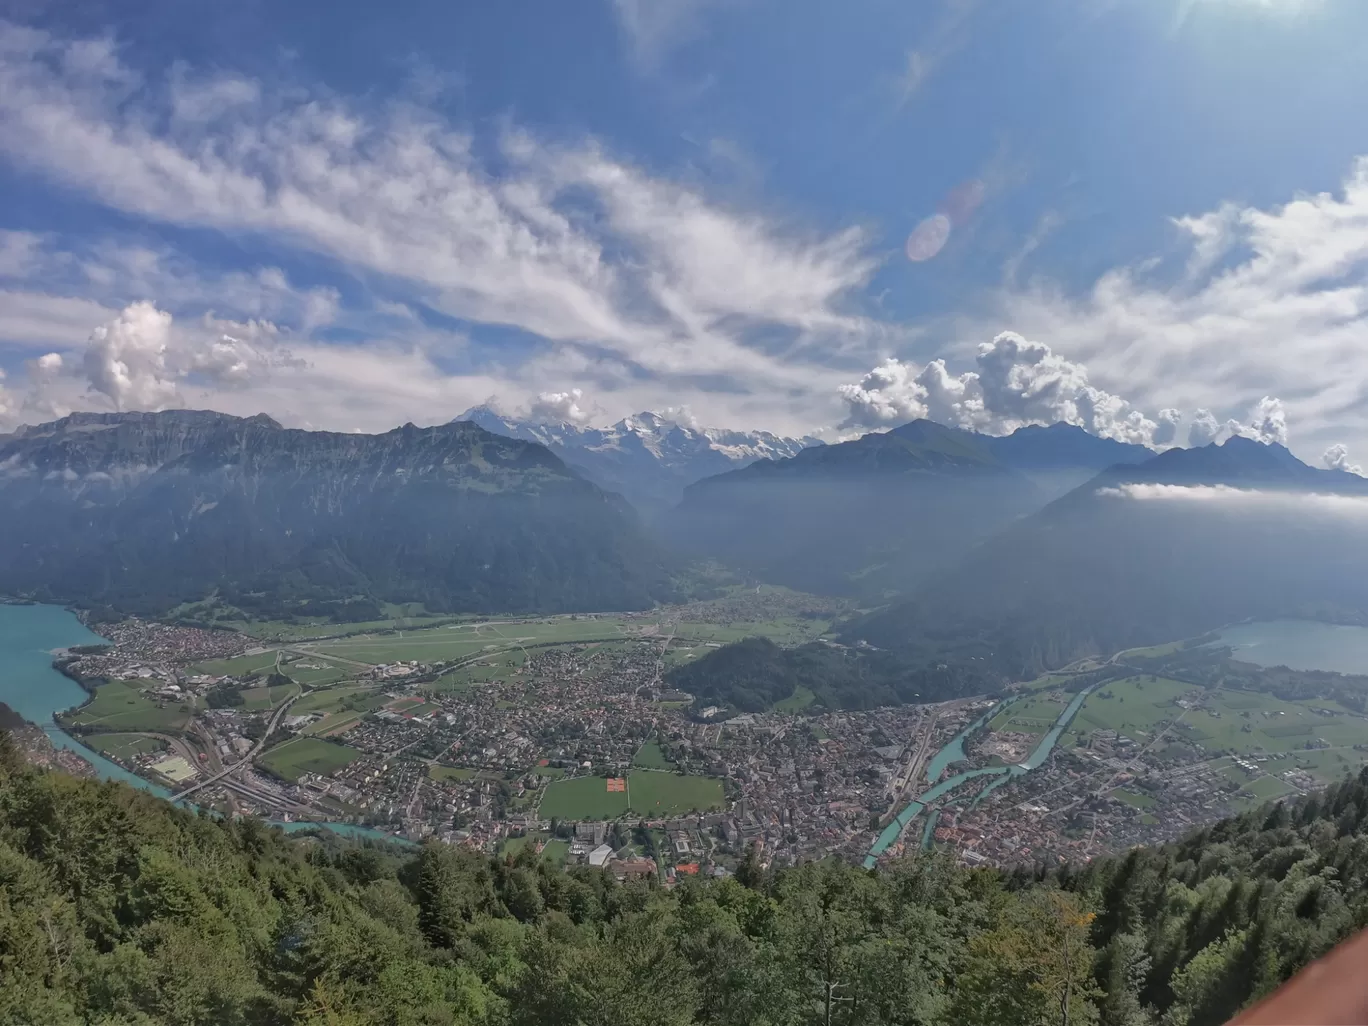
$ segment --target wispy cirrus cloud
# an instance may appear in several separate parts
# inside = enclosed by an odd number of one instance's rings
[[[695,189],[612,155],[592,140],[557,146],[509,125],[495,140],[497,174],[471,136],[407,101],[380,107],[348,101],[323,91],[273,90],[234,74],[201,74],[178,64],[165,78],[147,79],[125,65],[111,40],[71,41],[8,25],[0,31],[0,151],[6,159],[120,211],[159,223],[254,237],[330,260],[375,292],[374,311],[386,304],[470,323],[514,328],[535,342],[527,366],[575,358],[618,379],[652,379],[686,389],[723,378],[741,392],[831,396],[834,361],[865,359],[900,330],[862,317],[854,300],[880,263],[864,230],[850,227],[821,231],[714,203]],[[178,275],[179,306],[192,305],[196,275],[208,284],[201,301],[231,306],[234,316],[291,319],[304,333],[338,315],[338,298],[318,289],[273,288],[270,268],[213,275],[200,271]],[[100,261],[71,260],[54,279],[87,273],[86,296],[99,292],[88,267],[102,263],[110,280],[122,282],[124,299],[157,299],[176,269],[173,255],[113,248]],[[146,290],[134,291],[138,258],[146,261]]]

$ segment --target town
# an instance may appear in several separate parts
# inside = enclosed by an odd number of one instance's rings
[[[937,704],[842,711],[794,709],[740,714],[700,708],[664,681],[666,661],[721,642],[706,640],[727,629],[694,610],[694,621],[633,615],[471,623],[267,644],[238,633],[132,620],[103,628],[110,646],[67,653],[60,668],[94,691],[90,703],[59,718],[65,731],[178,800],[291,825],[325,823],[356,833],[413,842],[431,837],[493,853],[532,845],[550,859],[603,865],[619,875],[732,872],[749,851],[774,866],[834,856],[868,865],[918,846],[939,848],[966,863],[1005,866],[1078,860],[1170,837],[1266,798],[1309,790],[1361,760],[1368,734],[1363,716],[1316,699],[1299,704],[1139,672],[1137,666],[1092,662],[991,695]],[[1197,724],[1203,719],[1234,730],[1216,746]],[[1242,751],[1238,739],[1258,737],[1260,744]]]

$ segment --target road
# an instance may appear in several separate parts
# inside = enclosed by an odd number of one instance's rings
[[[234,773],[250,764],[260,752],[292,704],[300,698],[304,691],[287,699],[275,709],[263,734],[244,757],[236,763],[232,764],[215,774],[191,785],[173,796],[171,800],[179,800]]]

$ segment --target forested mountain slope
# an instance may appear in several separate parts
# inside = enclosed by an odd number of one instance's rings
[[[875,873],[829,862],[770,872],[749,858],[733,880],[688,879],[673,891],[616,883],[602,870],[557,871],[527,850],[506,860],[432,843],[409,855],[286,836],[254,821],[225,822],[193,815],[127,787],[23,770],[12,747],[0,737],[0,1022],[282,1026],[286,1023],[499,1026],[543,1024],[789,1026],[808,1023],[1021,1026],[1060,1024],[1214,1026],[1368,920],[1368,776],[1350,780],[1299,806],[1266,808],[1201,832],[1183,842],[1052,875],[960,869],[939,857],[917,856]]]
[[[810,591],[877,598],[909,590],[1018,518],[1030,513],[1109,466],[1153,457],[1151,450],[1096,437],[1070,425],[1023,429],[1003,437],[988,436],[919,419],[886,432],[871,433],[851,441],[805,450],[787,459],[767,461],[698,482],[687,489],[681,505],[662,521],[669,538],[689,551],[742,567],[763,579]]]
[[[377,436],[286,430],[264,415],[245,419],[209,412],[175,411],[162,413],[78,414],[0,439],[0,515],[7,541],[0,549],[0,591],[48,600],[156,614],[211,594],[256,615],[279,616],[306,608],[310,615],[373,617],[377,601],[422,602],[432,611],[554,611],[640,608],[671,594],[665,558],[643,535],[628,504],[583,479],[542,446],[497,436],[465,423],[431,428],[403,427]]]
[[[931,578],[911,597],[850,625],[847,635],[882,648],[899,648],[929,636],[962,634],[989,637],[1012,673],[1023,676],[1088,655],[1194,636],[1241,619],[1308,616],[1359,621],[1368,617],[1368,480],[1348,473],[1310,468],[1282,447],[1236,437],[1221,445],[1167,452],[1139,465],[1114,467],[1035,514],[1015,523]]]

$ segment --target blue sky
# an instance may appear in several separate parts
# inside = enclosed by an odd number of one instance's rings
[[[1282,439],[1311,460],[1335,442],[1368,451],[1368,195],[1365,39],[1368,6],[1353,0],[788,0],[530,0],[518,3],[10,3],[0,61],[0,419],[32,422],[73,409],[208,406],[322,428],[379,430],[403,421],[439,422],[492,395],[505,407],[600,423],[648,407],[722,426],[845,433],[926,415],[986,431],[1063,418],[1113,436],[1168,444],[1241,432]]]

